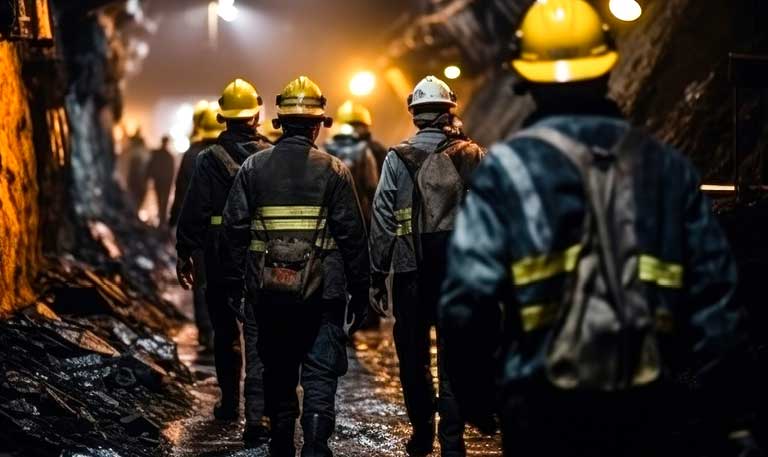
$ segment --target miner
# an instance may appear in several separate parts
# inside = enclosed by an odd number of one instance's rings
[[[211,110],[211,104],[206,100],[201,100],[195,106],[193,112],[192,123],[193,129],[190,138],[190,147],[183,155],[176,177],[174,196],[174,200],[170,212],[169,224],[173,229],[177,226],[182,203],[185,196],[194,171],[197,158],[200,152],[209,146],[215,143],[218,136],[223,130],[223,126],[217,121],[218,103],[212,110],[215,125],[211,125],[211,129],[204,136],[204,130],[202,125],[204,116]]]
[[[288,84],[277,98],[277,118],[274,122],[283,129],[283,135],[274,147],[250,157],[238,173],[224,212],[224,222],[238,269],[230,276],[245,277],[248,308],[252,308],[259,326],[259,348],[264,364],[264,380],[268,414],[272,428],[270,447],[272,457],[295,456],[294,431],[300,409],[296,389],[300,382],[304,392],[301,422],[304,439],[302,457],[332,456],[328,443],[335,427],[335,398],[338,380],[347,370],[346,341],[364,319],[368,303],[369,261],[366,233],[351,173],[339,159],[318,150],[314,143],[322,126],[330,127],[332,122],[325,114],[326,100],[318,86],[308,78],[302,76]]]
[[[202,256],[205,269],[206,299],[214,331],[214,353],[217,377],[222,397],[214,409],[214,416],[220,420],[235,420],[239,415],[240,383],[242,367],[242,357],[238,316],[243,320],[246,355],[245,405],[246,426],[244,436],[246,444],[258,445],[267,439],[268,432],[263,423],[264,403],[260,361],[256,345],[258,327],[250,314],[241,312],[242,287],[225,275],[226,267],[232,261],[223,224],[223,213],[227,197],[239,167],[249,156],[272,145],[256,132],[262,100],[253,85],[242,79],[236,79],[225,88],[219,101],[218,122],[226,125],[226,129],[219,135],[215,143],[200,153],[180,214],[177,233],[178,275],[181,286],[188,288],[200,280],[195,277],[195,260]]]
[[[377,173],[380,174],[387,154],[387,148],[373,138],[371,129],[373,125],[373,119],[369,110],[363,105],[354,101],[348,100],[338,108],[335,121],[339,124],[347,124],[353,127],[359,139],[367,143],[377,163]]]
[[[538,106],[526,129],[495,146],[476,173],[450,245],[448,271],[440,313],[440,327],[446,343],[446,364],[465,417],[489,433],[495,430],[494,411],[502,413],[505,456],[609,456],[676,455],[668,439],[683,421],[675,420],[675,400],[669,380],[683,367],[695,376],[732,345],[740,312],[730,307],[736,285],[736,269],[727,243],[699,186],[699,176],[683,155],[626,122],[614,102],[606,98],[609,75],[619,57],[596,10],[585,0],[553,0],[533,4],[519,30],[518,56],[511,64]],[[503,378],[501,387],[495,384],[497,373]]]
[[[373,199],[379,180],[379,172],[377,162],[369,143],[365,140],[351,124],[341,124],[333,136],[324,145],[326,152],[340,159],[350,169],[358,195],[366,227],[370,226],[370,218]]]
[[[159,148],[152,151],[146,170],[146,178],[153,182],[157,203],[158,210],[159,226],[162,228],[166,227],[168,218],[168,205],[175,169],[175,160],[173,155],[169,149],[170,139],[168,136],[163,136],[161,140],[161,144]]]
[[[182,205],[194,172],[197,158],[203,150],[215,144],[223,129],[217,118],[219,108],[218,103],[211,103],[204,101],[196,105],[193,120],[193,131],[190,148],[184,153],[176,178],[174,200],[171,210],[169,223],[172,228],[177,226]],[[198,333],[198,343],[201,353],[208,355],[213,353],[213,330],[205,297],[206,284],[203,257],[203,250],[193,252],[193,265],[195,269],[193,291],[194,318]]]
[[[433,76],[428,76],[417,85],[408,100],[408,106],[419,133],[390,150],[374,200],[371,232],[372,282],[372,305],[384,314],[388,301],[385,279],[392,268],[394,272],[392,303],[395,319],[394,338],[400,365],[400,377],[407,411],[414,432],[406,445],[409,456],[426,456],[432,452],[435,432],[435,413],[440,412],[439,437],[442,456],[462,456],[466,453],[463,439],[464,425],[444,370],[441,354],[442,342],[438,333],[439,400],[437,400],[430,369],[431,328],[435,324],[441,284],[444,277],[447,242],[454,227],[454,221],[459,205],[465,196],[471,174],[485,155],[485,150],[463,135],[460,119],[453,112],[457,105],[455,95],[446,83]]]

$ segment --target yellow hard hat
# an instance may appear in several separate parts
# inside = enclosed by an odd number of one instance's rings
[[[209,102],[206,100],[200,100],[195,104],[193,112],[193,124],[195,128],[199,127],[201,119],[203,115],[209,107]]]
[[[281,128],[277,128],[270,122],[266,122],[260,126],[261,128],[261,133],[266,137],[273,143],[274,143],[283,136],[283,132]]]
[[[372,117],[370,112],[366,107],[359,103],[348,100],[338,109],[335,121],[341,124],[363,124],[369,127],[372,126]]]
[[[607,27],[594,7],[584,0],[537,0],[527,13],[517,34],[520,41],[519,56],[511,63],[515,70],[528,81],[539,83],[561,83],[593,79],[603,76],[612,70],[617,63],[619,55],[612,47],[607,36]]]
[[[253,118],[258,114],[263,103],[262,99],[252,84],[242,79],[238,78],[233,81],[225,88],[219,101],[220,108],[219,115],[226,120],[245,120]]]
[[[327,102],[318,85],[308,78],[304,76],[300,77],[289,83],[277,97],[277,111],[278,117],[324,117]]]
[[[197,136],[199,140],[216,139],[221,134],[224,128],[218,121],[219,109],[219,104],[216,102],[211,102],[203,113],[200,118],[199,127]]]

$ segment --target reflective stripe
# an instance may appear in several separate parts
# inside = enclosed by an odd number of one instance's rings
[[[262,252],[260,253],[266,252],[266,244],[264,241],[258,240],[252,240],[251,243],[250,247],[250,251],[255,252]]]
[[[670,288],[683,288],[683,276],[684,270],[682,265],[675,263],[667,263],[655,257],[645,255],[641,255],[639,259],[639,275],[641,280],[645,282],[651,282],[661,287]]]
[[[320,230],[325,228],[326,224],[326,219],[322,219],[318,223],[318,219],[267,219],[263,221],[257,219],[252,222],[252,229],[259,231],[299,231]]]
[[[302,217],[320,217],[323,208],[319,206],[266,206],[256,209],[262,218],[268,218]]]
[[[394,215],[396,220],[399,222],[407,221],[412,219],[412,208],[405,208],[395,211]]]
[[[559,308],[558,304],[552,303],[554,304],[538,305],[533,305],[524,307],[520,309],[522,327],[525,332],[531,332],[553,324],[557,320]]]
[[[223,216],[212,216],[210,220],[210,224],[214,226],[222,225],[223,223]]]
[[[552,229],[547,218],[547,213],[544,209],[544,205],[535,185],[534,179],[525,162],[511,146],[500,143],[491,147],[489,153],[500,161],[509,174],[510,181],[516,189],[525,217],[525,222],[530,239],[538,252],[545,252],[551,248],[553,240]]]
[[[317,246],[324,250],[334,250],[338,249],[338,247],[334,239],[333,238],[330,238],[326,239],[318,239],[316,243]]]
[[[531,257],[525,258],[513,264],[512,269],[512,273],[514,280],[515,286],[522,286],[548,279],[563,273],[571,272],[575,269],[581,249],[581,245],[576,245],[563,252],[549,254],[536,257]]]
[[[397,225],[396,234],[398,236],[403,236],[412,234],[412,222],[409,220],[401,222]]]

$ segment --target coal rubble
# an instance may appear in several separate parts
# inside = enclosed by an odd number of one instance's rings
[[[192,375],[178,358],[175,345],[169,338],[169,329],[180,324],[178,315],[171,305],[158,298],[152,301],[138,292],[98,275],[88,267],[73,260],[56,259],[42,280],[46,293],[35,303],[11,319],[0,322],[0,428],[0,453],[23,456],[91,456],[118,457],[155,455],[160,442],[162,424],[184,416],[193,410]]]

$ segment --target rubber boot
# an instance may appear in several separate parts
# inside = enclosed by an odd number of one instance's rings
[[[313,414],[308,417],[302,418],[302,425],[304,437],[304,444],[301,453],[301,457],[332,457],[333,455],[328,444],[335,427],[334,421],[329,418],[321,416],[318,414]]]
[[[435,428],[434,419],[425,424],[419,425],[413,424],[413,432],[406,445],[406,451],[409,457],[425,457],[432,453],[434,448]]]
[[[270,457],[295,457],[296,452],[295,443],[295,433],[296,419],[287,419],[277,421],[272,419],[271,441],[270,439]]]
[[[223,421],[236,421],[239,417],[239,409],[237,404],[233,400],[229,399],[223,399],[216,404],[213,410],[213,413],[216,420]]]
[[[440,399],[438,405],[440,420],[438,428],[438,439],[440,443],[442,457],[466,457],[466,449],[463,435],[464,433],[465,425],[460,413],[458,405],[455,400],[451,399]]]
[[[243,441],[246,448],[256,448],[268,443],[271,432],[270,424],[268,418],[262,418],[261,420],[253,423],[247,421],[245,427],[243,435]]]

